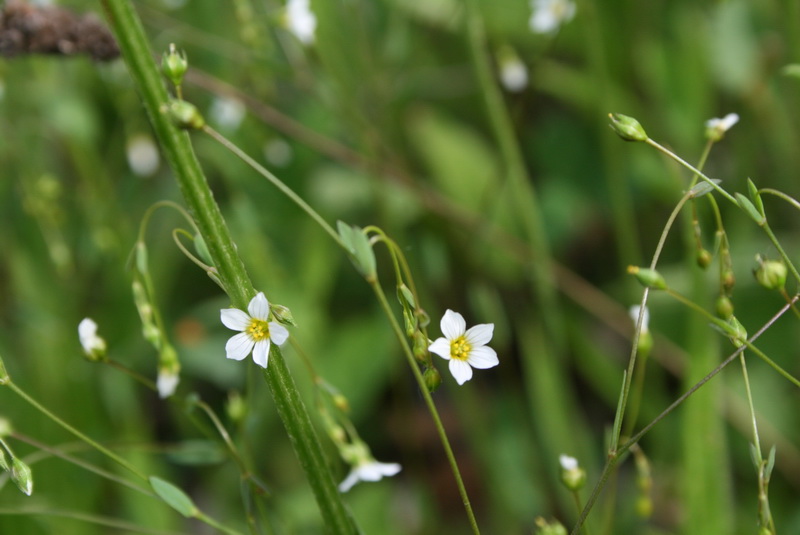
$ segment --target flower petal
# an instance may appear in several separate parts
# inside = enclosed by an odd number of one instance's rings
[[[445,359],[449,360],[451,359],[450,348],[450,341],[445,338],[439,338],[431,344],[428,348],[429,351],[436,354]]]
[[[449,309],[448,309],[443,316],[440,323],[440,327],[443,335],[449,340],[452,340],[464,334],[466,329],[466,323],[462,315]]]
[[[493,367],[499,365],[499,360],[494,349],[486,346],[481,346],[477,347],[474,347],[470,353],[467,362],[471,366],[478,369],[484,369]]]
[[[493,335],[494,324],[478,324],[466,331],[465,336],[468,343],[472,346],[482,346],[487,344],[491,339]]]
[[[276,322],[270,322],[269,324],[270,338],[274,343],[280,346],[288,339],[289,333],[287,329],[282,325]]]
[[[259,320],[268,321],[270,309],[268,301],[263,292],[259,292],[250,302],[248,306],[248,311],[251,317]]]
[[[254,362],[263,368],[267,368],[270,346],[270,339],[264,339],[256,342],[253,350],[253,358]]]
[[[340,484],[338,488],[340,492],[344,493],[350,490],[359,480],[358,473],[357,469],[353,469],[348,475]]]
[[[243,331],[248,327],[251,320],[251,317],[241,310],[233,308],[229,308],[220,310],[220,315],[223,325],[232,330]]]
[[[248,354],[253,350],[254,342],[246,333],[240,333],[231,337],[226,344],[226,355],[228,359],[241,360],[248,356]]]
[[[467,381],[471,379],[473,374],[472,369],[468,363],[462,360],[455,359],[451,359],[449,363],[449,368],[451,373],[458,383],[459,385],[463,385]]]

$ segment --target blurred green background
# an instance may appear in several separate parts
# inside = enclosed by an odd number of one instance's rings
[[[666,219],[691,178],[685,171],[644,145],[624,143],[607,128],[609,111],[636,116],[651,136],[694,163],[704,149],[704,121],[736,111],[742,119],[712,152],[705,170],[729,191],[746,192],[745,180],[798,195],[800,80],[782,73],[783,66],[800,61],[800,1],[580,0],[574,18],[552,35],[535,34],[528,25],[532,7],[525,0],[481,0],[478,4],[486,40],[479,42],[494,61],[503,46],[513,49],[529,71],[525,89],[501,94],[539,206],[551,258],[530,247],[524,210],[487,110],[465,26],[471,11],[459,0],[318,0],[311,3],[319,22],[315,43],[306,47],[281,26],[283,4],[272,0],[217,2],[135,1],[157,56],[173,42],[187,51],[192,69],[183,91],[213,125],[274,172],[329,220],[382,227],[406,251],[436,338],[439,318],[448,307],[464,314],[469,325],[493,322],[500,365],[459,388],[436,357],[444,382],[435,395],[484,534],[532,533],[537,515],[573,524],[577,516],[572,499],[558,482],[558,454],[575,455],[590,473],[586,496],[602,467],[633,326],[626,309],[641,298],[641,288],[625,271],[626,265],[648,265]],[[195,465],[180,453],[203,437],[178,404],[168,404],[111,368],[82,359],[76,325],[87,315],[96,320],[114,358],[154,380],[157,355],[142,337],[131,295],[130,255],[142,215],[156,200],[182,200],[166,163],[137,172],[129,161],[132,145],[153,143],[148,122],[122,60],[97,65],[86,58],[24,56],[0,61],[0,354],[15,381],[55,413],[148,471],[178,483],[211,515],[244,530],[236,466],[206,452]],[[395,340],[366,284],[325,234],[271,186],[208,137],[194,133],[195,148],[257,289],[290,308],[300,326],[291,330],[320,373],[349,398],[355,424],[379,461],[402,463],[398,477],[357,486],[345,496],[365,534],[468,533],[462,506],[430,420]],[[740,369],[735,363],[651,431],[640,444],[653,465],[653,515],[645,520],[634,511],[638,493],[631,461],[624,464],[590,517],[591,533],[755,533],[758,489],[749,454],[750,432]],[[217,319],[229,302],[216,285],[178,251],[169,233],[185,223],[172,212],[158,211],[146,235],[159,306],[183,365],[178,398],[195,391],[222,415],[230,391],[245,392],[250,413],[235,435],[267,485],[265,533],[322,533],[315,504],[263,384],[251,368],[223,358],[229,332]],[[116,517],[158,532],[210,533],[147,498],[11,438],[11,446],[33,466],[36,492],[28,499],[0,478],[0,534],[95,534],[128,531],[28,511],[73,511]],[[731,345],[695,314],[661,294],[649,301],[656,341],[637,427],[645,424],[732,351]],[[800,533],[800,426],[797,390],[754,357],[748,360],[763,449],[778,445],[770,499],[779,533]],[[740,211],[720,201],[738,278],[733,298],[738,319],[753,333],[782,305],[782,298],[755,285],[751,273],[755,254],[778,257],[764,236]],[[718,291],[715,269],[699,270],[687,217],[677,220],[659,267],[671,285],[710,310]],[[109,463],[1,388],[0,411],[18,433],[104,466]],[[791,373],[800,374],[797,326],[787,314],[760,339],[759,346]],[[769,219],[792,259],[797,259],[796,211],[771,197],[766,203]],[[705,248],[713,250],[712,214],[703,200],[697,204]],[[552,261],[555,283],[537,288],[531,267]],[[313,410],[309,377],[290,349],[287,356]],[[386,290],[393,293],[389,258],[377,249]],[[335,473],[343,479],[349,469],[326,441]],[[76,11],[101,11],[95,1],[62,2]]]

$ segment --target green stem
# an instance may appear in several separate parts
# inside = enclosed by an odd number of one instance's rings
[[[475,535],[479,535],[480,533],[462,477],[459,470],[457,462],[434,402],[412,353],[408,347],[403,330],[397,321],[382,289],[377,281],[370,281],[371,286],[381,305],[401,346],[417,382],[421,393],[430,412],[455,479],[472,530]]]
[[[70,425],[40,404],[16,385],[13,381],[9,380],[6,385],[19,396],[44,415],[69,432],[87,444],[91,446],[121,466],[125,468],[144,481],[149,481],[148,477],[127,461]]]
[[[165,156],[169,162],[181,189],[185,201],[195,221],[218,271],[221,284],[235,307],[245,309],[256,291],[237,252],[232,239],[193,151],[188,134],[178,130],[161,110],[167,105],[168,95],[154,61],[140,21],[129,0],[101,0],[108,20],[139,92]],[[273,344],[270,354],[270,365],[263,375],[271,390],[276,407],[314,494],[328,532],[338,534],[358,533],[358,529],[346,508],[336,486],[313,427],[310,418],[279,349]]]

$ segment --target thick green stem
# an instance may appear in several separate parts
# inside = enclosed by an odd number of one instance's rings
[[[168,102],[168,95],[152,55],[139,19],[132,7],[130,0],[100,0],[141,97],[163,151],[178,181],[186,203],[209,250],[224,289],[235,307],[245,309],[255,290],[242,262],[237,253],[229,232],[194,154],[188,134],[177,129],[162,111]],[[270,355],[270,364],[264,375],[273,395],[276,407],[314,493],[328,532],[339,534],[357,533],[358,529],[346,508],[337,489],[307,412],[279,349],[274,345]]]

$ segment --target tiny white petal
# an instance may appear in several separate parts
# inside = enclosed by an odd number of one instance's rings
[[[438,355],[443,358],[448,360],[451,358],[450,349],[450,341],[445,338],[439,338],[431,344],[428,349],[429,351]]]
[[[289,31],[295,35],[302,43],[307,45],[314,42],[317,22],[316,17],[311,9],[309,0],[289,0],[286,7],[286,20]]]
[[[253,358],[254,362],[263,368],[266,368],[268,364],[269,351],[270,347],[270,341],[267,337],[267,339],[261,340],[255,343],[253,350]]]
[[[279,346],[283,344],[289,338],[289,333],[287,329],[282,325],[276,322],[270,322],[269,325],[270,339]]]
[[[348,475],[340,484],[338,488],[340,492],[344,493],[349,491],[359,480],[358,474],[354,468]]]
[[[578,468],[578,462],[576,458],[566,455],[559,455],[559,460],[561,467],[565,470],[573,470]]]
[[[232,308],[231,308],[221,310],[221,321],[229,329],[237,331],[243,331],[250,325],[251,317],[241,310]]]
[[[499,360],[496,353],[492,348],[485,346],[479,346],[472,349],[468,358],[467,363],[471,366],[478,369],[486,369],[499,365]]]
[[[264,292],[259,292],[250,302],[248,306],[248,311],[251,318],[267,321],[268,319],[270,310],[268,301],[263,293]]]
[[[447,339],[452,340],[457,338],[465,333],[466,329],[466,323],[462,315],[449,309],[448,309],[443,316],[440,323],[440,326],[442,333]]]
[[[500,79],[505,89],[511,92],[519,92],[526,88],[528,84],[528,71],[526,66],[518,59],[513,59],[502,62],[500,69]]]
[[[449,363],[449,370],[459,385],[463,385],[467,381],[471,379],[473,374],[472,369],[468,363],[464,361],[456,359],[451,359]]]
[[[226,344],[226,355],[228,359],[241,360],[248,356],[252,350],[255,342],[245,333],[240,333],[231,337]]]
[[[482,346],[487,344],[491,339],[493,335],[494,324],[478,324],[466,331],[465,336],[468,343],[473,346]]]
[[[160,398],[163,399],[170,397],[175,391],[179,382],[179,375],[172,373],[159,373],[157,380],[157,388]]]
[[[637,324],[640,312],[640,305],[634,305],[629,308],[629,313],[635,325]],[[645,307],[644,312],[642,324],[642,332],[647,332],[649,329],[649,311],[647,307]]]

